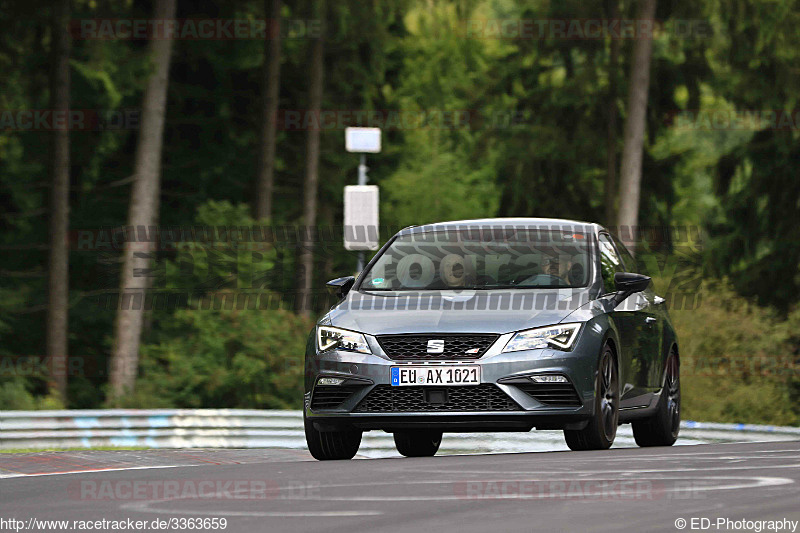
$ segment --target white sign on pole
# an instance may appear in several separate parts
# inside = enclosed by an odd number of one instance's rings
[[[377,185],[351,185],[345,186],[344,195],[344,246],[346,250],[377,250],[379,246],[378,226],[379,222],[379,190]]]
[[[346,149],[348,152],[369,153],[379,153],[381,150],[381,132],[380,128],[347,127],[345,131],[346,141]]]

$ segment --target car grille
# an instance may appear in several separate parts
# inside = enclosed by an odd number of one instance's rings
[[[355,391],[363,386],[354,386],[340,385],[338,386],[316,386],[312,394],[311,405],[311,410],[335,409],[340,407],[343,402],[350,398]]]
[[[380,345],[388,357],[395,360],[408,360],[421,359],[425,360],[444,359],[473,359],[481,357],[497,339],[500,335],[492,334],[472,334],[468,335],[454,334],[441,334],[415,335],[402,334],[398,335],[381,335],[376,337]],[[428,353],[428,340],[444,340],[444,351],[440,353]],[[466,353],[471,350],[474,353]]]
[[[395,387],[388,385],[377,385],[370,392],[355,408],[355,412],[378,412],[382,413],[397,412],[444,411],[472,412],[477,411],[514,411],[521,410],[520,406],[493,384],[482,384],[473,386],[425,387],[419,386]],[[444,391],[444,403],[428,401],[427,397],[432,392]]]
[[[562,407],[580,407],[582,403],[577,393],[572,384],[568,383],[528,383],[517,385],[517,387],[536,400],[544,405]]]

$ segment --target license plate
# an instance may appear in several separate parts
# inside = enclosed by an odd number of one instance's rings
[[[405,365],[407,366],[391,367],[391,386],[431,385],[475,385],[480,384],[480,365],[437,366],[419,366]]]

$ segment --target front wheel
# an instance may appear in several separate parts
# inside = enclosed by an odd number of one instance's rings
[[[316,460],[335,460],[352,459],[357,452],[360,446],[362,436],[362,432],[358,430],[346,430],[320,431],[316,429],[311,421],[306,419],[304,414],[304,423],[305,435],[309,451]]]
[[[398,452],[407,457],[427,457],[435,455],[439,448],[442,438],[442,431],[422,430],[424,431],[398,431],[394,432],[394,439]]]
[[[610,345],[606,342],[600,356],[595,386],[594,413],[587,426],[580,430],[564,430],[565,440],[570,449],[576,451],[608,449],[612,445],[616,435],[619,415],[619,383],[617,366],[613,350]]]
[[[669,354],[666,367],[664,383],[655,415],[647,419],[633,422],[633,433],[636,443],[641,447],[664,446],[671,446],[677,439],[680,427],[680,394],[679,363],[678,358],[673,349]]]

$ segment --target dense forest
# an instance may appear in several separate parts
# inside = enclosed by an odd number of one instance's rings
[[[183,1],[55,0],[51,2],[0,0],[0,313],[0,409],[120,407],[299,407],[304,346],[314,318],[326,308],[324,281],[353,272],[357,258],[342,247],[343,186],[356,183],[358,155],[344,151],[345,126],[381,126],[384,151],[368,157],[369,180],[381,190],[381,241],[403,225],[482,217],[556,217],[599,222],[614,228],[638,224],[637,259],[670,300],[681,340],[687,418],[800,424],[800,223],[800,182],[795,175],[800,156],[800,5],[792,0],[565,0]],[[143,312],[126,314],[122,286],[143,297]],[[258,296],[256,309],[226,304],[242,293]],[[142,248],[121,244],[137,226],[146,230],[134,239]],[[302,229],[320,227],[316,240]]]

